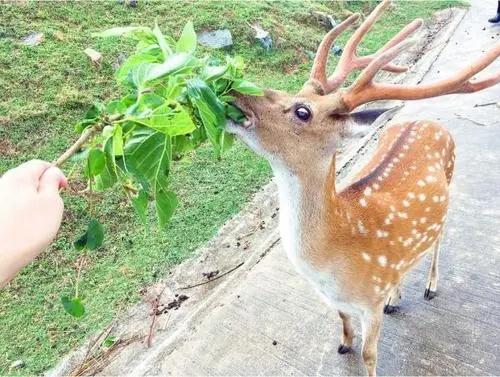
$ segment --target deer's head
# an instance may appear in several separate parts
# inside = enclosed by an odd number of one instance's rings
[[[423,85],[402,85],[377,83],[372,80],[380,70],[395,72],[404,72],[407,68],[390,63],[396,56],[412,45],[413,41],[406,39],[422,25],[422,20],[418,19],[408,25],[375,54],[361,57],[357,56],[356,49],[361,40],[390,2],[386,0],[380,3],[353,34],[347,43],[334,73],[327,78],[326,69],[329,50],[335,38],[359,18],[359,14],[354,14],[330,31],[324,38],[318,48],[309,79],[298,93],[294,95],[268,89],[262,97],[242,96],[237,97],[237,104],[247,117],[247,121],[243,125],[229,124],[228,130],[238,135],[251,149],[267,158],[272,164],[279,163],[298,174],[316,167],[325,168],[325,163],[329,163],[337,145],[342,139],[351,134],[357,125],[366,125],[381,112],[373,111],[352,112],[360,105],[379,100],[396,99],[422,99],[446,94],[475,92],[500,82],[500,71],[481,80],[469,81],[473,76],[493,62],[500,54],[500,42],[480,58],[465,68],[446,79]],[[352,85],[346,88],[340,86],[354,70],[363,70]]]

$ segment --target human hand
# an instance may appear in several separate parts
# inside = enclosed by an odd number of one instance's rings
[[[25,266],[29,263],[42,251],[46,248],[55,237],[60,226],[64,207],[63,202],[59,194],[59,189],[67,186],[67,181],[63,173],[56,167],[52,167],[50,163],[38,160],[32,160],[6,172],[0,179],[0,288],[6,284]]]

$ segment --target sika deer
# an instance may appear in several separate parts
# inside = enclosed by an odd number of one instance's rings
[[[289,259],[331,305],[338,309],[343,323],[343,333],[338,352],[345,353],[351,349],[353,338],[350,315],[360,315],[362,324],[363,358],[368,375],[376,375],[377,346],[384,305],[387,313],[396,304],[403,276],[430,250],[434,255],[425,294],[426,299],[432,299],[436,292],[439,245],[448,206],[448,189],[454,166],[454,143],[449,133],[436,122],[419,121],[395,125],[385,131],[373,156],[351,184],[340,192],[335,188],[335,155],[338,142],[349,135],[354,124],[366,113],[350,113],[359,105],[382,99],[419,99],[454,93],[473,92],[500,83],[500,72],[481,80],[468,81],[500,56],[500,43],[464,69],[447,79],[428,84],[412,86],[375,83],[372,78],[382,69],[401,73],[405,68],[389,63],[411,43],[405,39],[421,26],[422,20],[413,21],[374,55],[362,57],[356,56],[356,49],[360,41],[389,3],[383,0],[354,33],[348,42],[333,75],[327,78],[325,70],[329,50],[333,40],[360,16],[354,14],[328,33],[319,46],[309,80],[297,95],[268,90],[263,97],[239,96],[237,103],[248,118],[243,125],[229,124],[228,129],[239,136],[250,148],[267,158],[271,165],[278,183],[280,206],[280,228],[283,244]],[[349,74],[356,69],[363,69],[359,77],[347,88],[340,87]]]

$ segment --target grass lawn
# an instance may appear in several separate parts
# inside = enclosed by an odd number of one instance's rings
[[[66,3],[59,2],[0,4],[0,174],[23,161],[34,158],[53,160],[76,138],[73,125],[95,99],[105,100],[118,95],[113,76],[114,65],[131,50],[131,44],[93,39],[90,34],[113,26],[153,24],[155,17],[165,33],[177,35],[186,21],[192,19],[197,30],[227,27],[232,31],[235,45],[231,53],[242,55],[248,64],[247,71],[251,79],[264,86],[294,91],[304,82],[311,64],[311,55],[326,31],[309,16],[310,9],[325,11],[343,20],[348,11],[369,11],[375,2],[345,2],[346,9],[336,2],[290,1],[225,1],[194,1],[144,2],[139,0],[138,8],[131,8],[115,1]],[[83,256],[73,249],[72,242],[85,222],[85,200],[74,192],[65,193],[66,212],[62,230],[51,248],[0,293],[0,374],[38,374],[51,367],[89,334],[101,328],[123,309],[140,299],[140,290],[165,274],[171,266],[191,255],[202,243],[211,238],[225,221],[240,210],[250,198],[271,176],[266,163],[237,143],[222,162],[215,161],[210,146],[203,147],[174,168],[172,187],[179,195],[181,203],[167,232],[158,232],[153,221],[146,228],[137,222],[131,208],[119,192],[110,192],[98,198],[99,218],[106,225],[107,237],[103,248]],[[361,46],[361,53],[373,52],[414,17],[429,17],[435,10],[458,4],[454,1],[404,1],[388,12]],[[71,294],[78,263],[83,266],[80,288],[88,313],[81,319],[73,319],[63,311],[59,298],[61,294]],[[257,22],[272,33],[276,47],[267,53],[253,41],[253,32],[246,22]],[[33,48],[23,46],[18,42],[31,31],[44,32],[45,42]],[[92,68],[83,52],[89,46],[103,53],[104,61],[100,69]],[[82,177],[70,165],[65,167],[75,188],[83,188]],[[25,362],[25,368],[9,372],[9,365],[20,358]]]

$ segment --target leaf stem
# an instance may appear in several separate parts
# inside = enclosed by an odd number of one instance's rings
[[[102,130],[102,126],[99,124],[95,125],[84,130],[84,131],[76,142],[67,149],[58,159],[53,162],[53,165],[59,167],[63,164],[72,156],[80,150],[82,146],[98,132]]]

